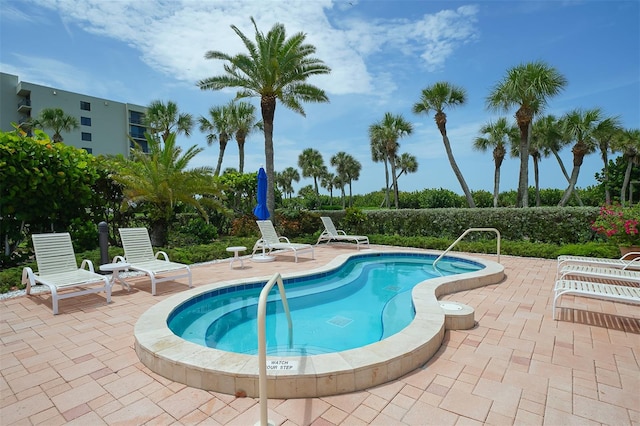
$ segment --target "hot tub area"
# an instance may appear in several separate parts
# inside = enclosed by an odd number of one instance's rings
[[[504,268],[497,263],[456,254],[455,258],[480,263],[485,266],[482,270],[429,279],[415,286],[411,294],[416,315],[411,323],[400,331],[380,341],[360,347],[339,352],[314,355],[292,356],[267,356],[268,375],[267,386],[269,398],[292,398],[326,396],[362,390],[397,378],[425,364],[435,353],[441,345],[446,328],[461,328],[473,326],[473,309],[450,301],[443,307],[438,299],[443,295],[501,282],[504,276]],[[153,306],[141,316],[135,327],[135,350],[142,363],[154,372],[174,381],[198,388],[230,394],[245,394],[251,397],[259,396],[258,356],[224,351],[190,342],[175,335],[167,325],[167,320],[176,307],[202,294],[216,289],[229,288],[271,278],[250,280],[225,281],[204,286],[177,294]],[[287,278],[323,273],[339,267],[351,257],[361,255],[364,251],[356,254],[340,255],[323,267],[300,274],[282,275]],[[393,253],[410,252],[397,249]],[[375,249],[365,251],[374,254]]]

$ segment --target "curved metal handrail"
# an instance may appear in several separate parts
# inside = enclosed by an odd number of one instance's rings
[[[282,278],[280,274],[276,273],[267,283],[262,289],[259,297],[257,315],[259,378],[260,416],[260,425],[265,426],[269,425],[268,418],[267,393],[267,379],[266,356],[266,334],[265,330],[266,314],[266,304],[269,293],[273,286],[277,284],[287,318],[289,334],[289,348],[293,345],[292,330],[292,322]]]
[[[460,241],[465,237],[468,233],[478,231],[495,232],[497,236],[497,262],[500,263],[500,246],[501,236],[499,231],[495,228],[469,228],[444,251],[433,263],[433,268],[435,268],[437,263]]]

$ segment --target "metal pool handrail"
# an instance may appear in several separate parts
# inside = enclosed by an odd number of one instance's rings
[[[501,236],[499,231],[495,228],[469,228],[444,251],[433,263],[433,267],[435,268],[437,263],[460,241],[470,232],[478,231],[495,232],[497,236],[497,262],[500,263],[500,246]]]
[[[285,312],[287,316],[289,336],[289,347],[292,348],[292,322],[289,309],[282,278],[280,274],[276,273],[267,283],[262,289],[259,297],[257,315],[259,378],[260,420],[260,425],[265,426],[269,425],[268,418],[267,393],[266,348],[266,333],[265,329],[266,315],[266,306],[268,295],[273,286],[277,283]]]

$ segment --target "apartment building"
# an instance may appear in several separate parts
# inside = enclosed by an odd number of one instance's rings
[[[95,155],[111,155],[122,154],[127,156],[133,143],[131,139],[139,143],[146,152],[147,148],[144,133],[146,129],[142,122],[147,107],[104,99],[22,81],[15,75],[0,72],[0,127],[2,131],[13,131],[12,123],[22,123],[37,116],[44,108],[60,108],[68,115],[75,116],[81,126],[73,131],[61,133],[65,144],[84,149]],[[43,130],[52,137],[51,129]]]

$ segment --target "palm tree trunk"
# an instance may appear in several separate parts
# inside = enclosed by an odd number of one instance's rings
[[[238,143],[239,155],[239,173],[242,174],[244,169],[244,164],[245,160],[244,155],[244,149],[245,141],[243,140],[238,140],[237,143]]]
[[[609,179],[608,157],[607,150],[603,150],[601,153],[601,157],[603,161],[604,167],[603,174],[604,172],[604,177],[603,182],[605,190],[605,202],[607,205],[611,204],[611,196],[609,184],[610,184]]]
[[[535,156],[533,157],[534,173],[535,190],[536,194],[536,207],[540,207],[541,203],[540,195],[539,180],[539,162],[538,158]]]
[[[521,107],[516,113],[516,118],[520,133],[520,142],[519,149],[520,163],[519,178],[517,200],[517,207],[528,207],[528,162],[530,141],[532,117],[528,109]]]
[[[570,176],[569,176],[561,158],[560,159],[559,153],[555,150],[552,149],[552,152],[558,163],[564,176],[568,183],[569,181],[570,183]],[[583,206],[584,205],[579,195],[578,191],[574,189],[573,194],[577,201],[579,206]]]
[[[219,143],[219,155],[216,168],[214,174],[215,176],[219,176],[220,172],[227,143],[225,142],[221,139]]]
[[[494,172],[494,182],[493,203],[493,207],[496,208],[498,207],[499,190],[500,174],[500,167],[496,166]]]
[[[631,173],[633,166],[633,157],[629,157],[628,163],[626,168],[622,186],[621,190],[620,199],[621,205],[624,206],[626,202],[626,195],[627,189],[629,185],[631,177]]]
[[[448,158],[451,166],[461,186],[467,200],[467,202],[470,208],[474,208],[476,207],[471,193],[454,158],[448,137],[446,134],[446,129],[443,133],[441,129],[443,140]]]
[[[391,159],[390,160],[391,170],[392,182],[394,194],[394,201],[396,210],[399,209],[398,192],[396,182],[395,164],[395,160]]]
[[[349,183],[349,207],[352,207],[352,181],[350,178]]]
[[[584,157],[588,151],[587,147],[583,142],[579,141],[574,145],[572,149],[573,155],[573,167],[569,185],[564,194],[558,205],[561,207],[564,207],[568,201],[573,191],[578,179],[580,168],[583,163]]]
[[[273,124],[276,106],[276,98],[273,96],[263,96],[261,99],[261,109],[264,126],[265,146],[265,157],[267,180],[267,206],[271,218],[274,218],[273,214],[275,207],[275,194],[274,185],[275,181],[274,164],[273,130]]]

